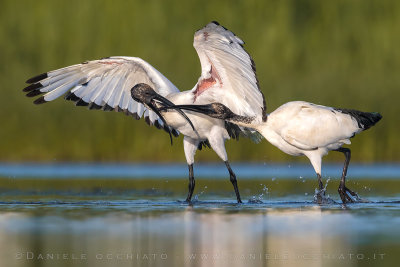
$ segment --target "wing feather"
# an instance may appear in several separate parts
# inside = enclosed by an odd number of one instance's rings
[[[88,82],[87,87],[85,91],[87,91],[86,94],[81,98],[86,102],[90,103],[94,102],[94,97],[101,83],[101,79],[100,77],[96,77],[94,78]]]
[[[24,89],[28,96],[37,96],[45,94],[34,102],[39,104],[54,100],[65,94],[65,99],[74,101],[78,105],[82,105],[87,106],[91,109],[114,110],[123,112],[128,115],[130,114],[139,119],[144,113],[151,125],[163,126],[161,119],[153,111],[145,109],[144,105],[133,100],[131,96],[130,89],[138,83],[147,83],[157,92],[161,95],[166,96],[171,93],[180,92],[168,79],[147,62],[139,58],[129,57],[111,57],[98,60],[89,61],[55,70],[33,77],[26,82],[31,84]]]
[[[45,101],[51,101],[59,97],[64,94],[72,87],[77,85],[79,81],[73,80],[71,81],[70,81],[61,85],[55,89],[47,93],[44,98]]]
[[[217,22],[211,22],[203,28],[195,33],[194,40],[194,46],[198,54],[201,64],[202,72],[198,82],[195,86],[192,91],[195,96],[195,102],[199,104],[205,104],[215,102],[219,102],[225,105],[235,113],[242,116],[256,117],[260,121],[266,118],[266,106],[263,94],[259,88],[254,62],[250,56],[243,47],[244,42],[232,32],[219,25]],[[255,131],[249,131],[240,126],[241,133],[248,133],[255,134]]]
[[[122,102],[120,102],[119,106],[124,110],[126,110],[128,107],[129,101],[131,97],[129,93],[126,92],[128,91],[123,91]]]

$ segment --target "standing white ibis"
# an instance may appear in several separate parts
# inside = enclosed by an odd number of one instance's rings
[[[321,179],[321,165],[322,157],[332,150],[344,153],[345,159],[342,175],[338,191],[343,203],[349,202],[353,202],[358,199],[358,195],[354,192],[345,186],[345,179],[347,174],[347,170],[350,160],[351,152],[349,148],[343,148],[343,144],[351,144],[350,139],[359,133],[370,128],[378,122],[382,117],[379,113],[374,112],[370,113],[349,109],[342,109],[323,106],[301,101],[292,101],[281,106],[267,116],[264,120],[258,116],[245,116],[237,115],[224,105],[219,103],[214,103],[207,105],[177,105],[173,109],[181,109],[190,110],[186,115],[191,116],[191,111],[199,112],[210,116],[214,118],[222,119],[240,126],[255,129],[267,139],[270,143],[286,153],[294,156],[305,155],[310,161],[318,177],[319,189],[317,196],[318,203],[322,202],[324,193],[323,186]]]
[[[266,109],[262,93],[259,89],[253,60],[243,48],[244,42],[232,32],[221,26],[216,22],[211,22],[194,34],[194,46],[200,59],[201,67],[201,75],[193,89],[181,92],[165,77],[147,62],[139,58],[131,57],[113,57],[90,61],[41,74],[28,80],[29,86],[24,89],[29,97],[44,94],[33,102],[37,104],[42,104],[53,100],[65,94],[65,99],[74,101],[77,106],[87,106],[91,109],[101,109],[107,111],[119,111],[131,115],[137,119],[144,117],[146,122],[159,128],[163,128],[176,136],[181,132],[184,136],[183,140],[185,155],[189,170],[189,190],[186,200],[190,203],[195,185],[193,170],[194,157],[197,150],[209,145],[225,163],[230,175],[230,180],[234,186],[237,202],[241,202],[235,174],[230,167],[224,143],[230,138],[238,139],[240,133],[257,140],[259,136],[256,132],[207,116],[192,116],[189,120],[175,110],[164,112],[164,118],[157,110],[157,105],[167,106],[173,104],[208,104],[214,102],[221,102],[237,114],[244,116],[263,116]],[[154,88],[154,93],[147,94],[148,88]]]

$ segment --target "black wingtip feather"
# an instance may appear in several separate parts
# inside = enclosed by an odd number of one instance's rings
[[[42,84],[38,83],[34,83],[28,86],[23,89],[23,92],[29,92],[42,87]]]
[[[87,107],[92,110],[93,109],[98,110],[102,108],[102,106],[96,104],[96,103],[93,102]]]
[[[80,98],[75,95],[75,94],[70,92],[66,94],[64,98],[66,100],[72,101],[75,102],[79,100]]]
[[[115,109],[111,107],[111,106],[107,104],[103,107],[103,111],[111,111]]]
[[[176,137],[180,136],[179,135],[179,133],[174,129],[172,129],[172,134]]]
[[[80,99],[74,104],[77,106],[87,106],[90,104],[88,103],[81,99]]]
[[[47,102],[44,98],[44,96],[39,97],[41,98],[36,99],[33,103],[38,105],[41,104],[48,102],[48,100]]]
[[[230,137],[233,139],[239,140],[241,132],[242,132],[239,126],[238,126],[234,124],[229,122],[225,122],[225,127]]]
[[[47,71],[46,73],[43,73],[31,78],[26,81],[26,83],[35,83],[44,79],[48,77]]]
[[[144,118],[146,123],[150,126],[154,125],[153,124],[150,120],[148,116],[147,116]]]
[[[132,117],[137,120],[141,119],[140,118],[140,116],[135,112],[136,113],[132,113]]]
[[[205,141],[200,142],[198,146],[198,150],[202,150],[203,146],[205,148],[211,148],[211,146],[208,140],[208,139]]]
[[[164,124],[163,130],[168,133],[169,133],[169,127]]]
[[[155,120],[154,125],[157,129],[161,129],[162,127],[158,121],[159,120]]]
[[[179,133],[174,129],[172,129],[171,132],[174,137],[178,137],[179,135]],[[164,127],[163,125],[162,129],[169,134],[170,133],[169,131],[169,127],[164,124]]]
[[[44,92],[42,92],[38,89],[34,89],[36,90],[31,91],[25,95],[28,97],[34,97],[43,93]]]

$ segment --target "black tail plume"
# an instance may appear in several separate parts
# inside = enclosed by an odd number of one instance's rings
[[[335,109],[338,111],[342,113],[347,114],[353,117],[357,122],[360,129],[366,130],[375,125],[378,121],[382,119],[382,115],[376,112],[365,112],[349,109]]]

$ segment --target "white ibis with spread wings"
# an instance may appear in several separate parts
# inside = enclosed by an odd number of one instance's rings
[[[190,104],[208,104],[214,102],[219,102],[225,105],[238,115],[251,117],[264,118],[266,109],[264,97],[259,89],[253,61],[249,54],[243,49],[244,42],[232,32],[221,26],[216,22],[211,22],[194,34],[194,46],[201,61],[201,75],[193,89],[181,92],[164,76],[147,62],[142,59],[134,57],[112,57],[90,61],[41,74],[28,80],[29,86],[24,89],[29,97],[40,96],[33,103],[40,104],[54,100],[65,94],[65,99],[73,101],[78,106],[86,106],[90,109],[112,110],[131,115],[137,119],[144,117],[146,122],[175,135],[183,134],[184,150],[189,170],[189,190],[186,200],[190,203],[195,185],[193,170],[194,156],[197,150],[204,146],[210,146],[225,163],[230,174],[230,178],[235,190],[237,201],[241,202],[235,174],[230,167],[224,143],[229,138],[238,138],[240,133],[255,140],[259,137],[257,133],[246,128],[237,126],[202,114],[192,113],[187,116],[178,110],[168,110],[161,113],[157,110],[163,106]]]

